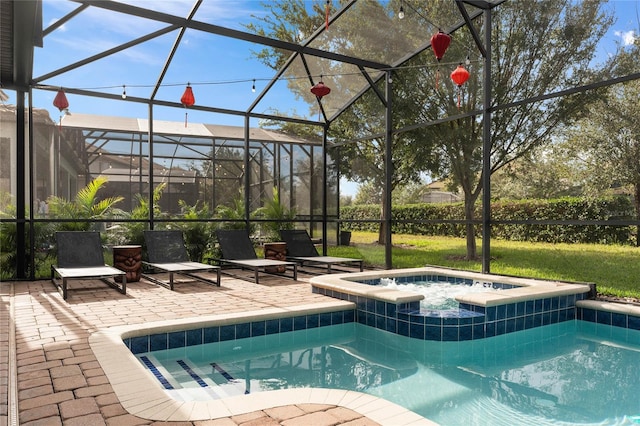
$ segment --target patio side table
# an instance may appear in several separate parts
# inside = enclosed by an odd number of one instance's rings
[[[270,243],[264,243],[263,247],[265,259],[268,259],[284,261],[286,260],[286,242],[272,242]],[[270,267],[266,267],[265,270],[272,273],[284,273],[286,269],[286,266],[272,266]]]
[[[142,269],[142,262],[141,245],[120,245],[120,246],[112,246],[114,262],[114,267],[126,272],[126,282],[137,282],[140,280]],[[121,278],[116,277],[116,281]]]

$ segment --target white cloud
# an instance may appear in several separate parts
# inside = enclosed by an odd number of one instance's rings
[[[629,30],[631,31],[615,31],[614,33],[616,36],[621,38],[623,42],[623,45],[626,46],[633,44],[636,37],[634,30]]]

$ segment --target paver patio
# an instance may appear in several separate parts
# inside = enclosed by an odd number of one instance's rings
[[[302,273],[299,282],[275,277],[265,277],[259,285],[223,275],[221,288],[197,282],[181,282],[171,291],[144,280],[128,284],[125,296],[97,281],[75,282],[65,302],[50,281],[0,283],[0,426],[9,425],[15,411],[20,425],[140,425],[161,423],[132,416],[122,407],[89,345],[87,337],[94,332],[111,326],[139,324],[170,319],[188,318],[221,313],[230,313],[325,302],[327,297],[312,293],[306,276]],[[214,425],[371,425],[380,424],[355,411],[334,405],[301,403],[212,420],[189,422],[174,422],[169,424]],[[9,391],[14,375],[17,394],[14,399]],[[11,371],[10,356],[15,356],[15,376]],[[11,339],[15,339],[15,353],[10,352]]]

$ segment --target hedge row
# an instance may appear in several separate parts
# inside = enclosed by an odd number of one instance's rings
[[[633,219],[633,205],[627,196],[596,200],[568,198],[553,200],[533,200],[493,202],[491,206],[492,222],[534,220],[541,221],[596,220]],[[501,224],[493,224],[491,238],[519,241],[567,243],[631,244],[635,236],[635,227],[623,226],[581,225]],[[424,221],[464,221],[464,207],[462,203],[452,204],[418,204],[394,206],[392,213],[392,232],[404,234],[465,237],[466,231],[464,223],[420,223]],[[342,206],[340,217],[344,220],[363,221],[342,223],[341,229],[378,232],[379,223],[370,221],[380,219],[380,206],[376,205]],[[481,219],[482,215],[481,208],[478,204],[475,211],[475,219]],[[481,226],[475,226],[477,237],[481,236]]]

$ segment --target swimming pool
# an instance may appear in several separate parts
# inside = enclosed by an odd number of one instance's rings
[[[177,398],[196,399],[222,398],[273,390],[326,387],[364,392],[396,403],[442,425],[479,424],[503,425],[628,424],[640,419],[640,331],[618,329],[582,321],[568,321],[480,341],[458,342],[420,341],[353,323],[290,332],[137,354],[169,383],[171,393]]]
[[[303,403],[331,404],[349,408],[381,424],[408,425],[433,425],[430,421],[393,402],[362,392],[333,388],[293,388],[216,398],[200,401],[170,395],[158,379],[148,372],[132,352],[141,353],[145,350],[184,347],[216,340],[223,341],[301,330],[313,334],[313,329],[338,324],[358,323],[357,328],[367,330],[366,324],[384,331],[389,328],[411,346],[439,348],[443,358],[438,365],[445,365],[449,353],[443,348],[462,348],[474,363],[489,358],[497,368],[508,362],[511,351],[517,353],[518,347],[499,345],[483,355],[476,349],[492,342],[511,341],[516,331],[539,332],[576,323],[575,319],[582,320],[603,331],[605,340],[611,335],[615,337],[612,347],[631,343],[636,351],[638,343],[621,341],[617,337],[620,332],[635,335],[640,331],[640,307],[584,299],[587,292],[584,285],[523,280],[504,279],[503,285],[513,286],[497,295],[470,295],[460,302],[478,307],[483,313],[473,312],[471,325],[468,317],[430,317],[421,314],[397,310],[418,303],[422,296],[346,280],[334,275],[325,282],[312,283],[313,291],[332,296],[326,302],[282,308],[269,308],[258,311],[233,313],[112,327],[95,332],[89,338],[90,346],[122,406],[130,413],[145,419],[165,421],[193,421],[226,417],[279,406]],[[455,276],[451,271],[434,268],[421,268],[416,270],[380,271],[370,275],[350,274],[357,279],[379,279],[382,272],[411,280],[427,270],[452,281],[476,279],[479,274],[468,276]],[[404,390],[440,388],[438,380],[415,385],[411,381],[415,373],[402,380]],[[376,349],[377,354],[393,357],[403,356],[404,348]],[[484,330],[473,334],[476,340],[464,340],[467,325]],[[449,403],[443,410],[455,417],[461,403]],[[431,342],[427,330],[439,330],[439,335]],[[482,325],[473,323],[473,317],[484,316]],[[524,351],[535,351],[536,347],[528,348],[525,344]],[[627,423],[635,418],[623,418]],[[476,424],[487,424],[479,419]],[[434,329],[431,321],[438,323]]]

